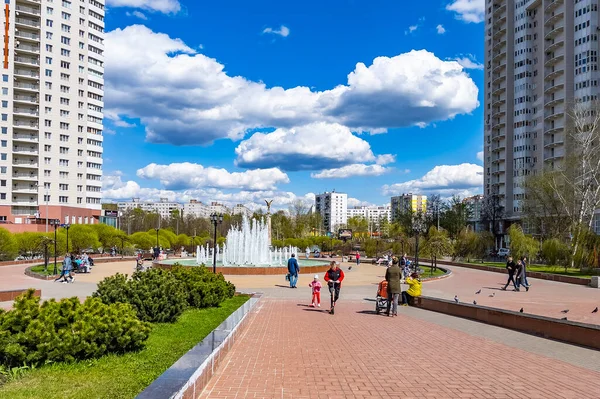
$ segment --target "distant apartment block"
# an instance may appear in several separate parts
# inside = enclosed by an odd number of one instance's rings
[[[210,206],[201,202],[197,200],[190,200],[189,203],[183,204],[183,213],[184,217],[192,216],[196,218],[208,218],[210,215]]]
[[[409,210],[415,213],[421,212],[425,214],[427,207],[427,196],[423,195],[418,195],[410,193],[397,196],[391,197],[391,203],[390,207],[391,211],[391,217],[392,221],[397,220],[401,214]]]
[[[347,219],[358,216],[366,219],[370,222],[379,225],[380,221],[386,219],[389,223],[391,220],[391,210],[390,206],[362,206],[358,207],[352,207],[347,209]]]
[[[347,193],[338,193],[334,191],[332,192],[324,192],[326,193],[316,195],[315,200],[315,212],[319,213],[322,217],[324,227],[326,231],[337,234],[338,229],[346,225],[348,216],[347,211]]]
[[[210,214],[216,213],[217,214],[229,214],[232,212],[231,211],[228,207],[223,204],[216,202],[211,202],[210,209]]]
[[[253,214],[253,211],[241,204],[238,204],[233,207],[232,211],[232,215],[244,215],[250,218]]]
[[[475,196],[464,198],[463,202],[466,206],[468,213],[467,222],[469,227],[474,231],[478,232],[485,230],[481,220],[482,216],[482,209],[484,202],[484,195],[475,195]]]
[[[126,212],[138,208],[144,211],[152,213],[158,213],[162,218],[170,218],[175,211],[181,212],[183,210],[183,206],[176,202],[169,201],[169,198],[160,198],[159,202],[151,201],[142,201],[138,198],[133,198],[131,202],[120,202],[117,204],[119,212]]]

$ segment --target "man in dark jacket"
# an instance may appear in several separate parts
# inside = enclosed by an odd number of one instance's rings
[[[326,282],[327,280],[329,290],[331,295],[331,307],[329,313],[333,315],[336,301],[339,299],[341,284],[344,278],[344,274],[342,270],[338,266],[337,262],[333,261],[330,264],[330,269],[326,272],[324,278]]]
[[[385,278],[388,284],[388,288],[387,293],[388,297],[387,306],[387,315],[390,316],[390,307],[392,310],[392,315],[397,316],[398,299],[401,292],[401,280],[402,272],[398,264],[398,260],[394,258],[391,266],[387,268]]]
[[[514,287],[514,291],[520,291],[516,284],[514,277],[515,274],[517,270],[517,266],[514,261],[512,257],[508,257],[507,261],[506,268],[508,272],[508,279],[506,284],[502,289],[502,290],[506,290],[506,289],[511,282],[512,282]]]
[[[292,254],[290,259],[288,261],[288,268],[289,276],[290,288],[297,288],[296,286],[298,278],[298,274],[300,269],[296,258],[295,259],[295,254]]]

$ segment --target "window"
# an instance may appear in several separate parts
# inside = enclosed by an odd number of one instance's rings
[[[2,89],[2,94],[4,95],[8,95],[8,88],[4,87]]]
[[[4,193],[0,193],[0,200],[5,200],[6,198],[6,194]],[[5,221],[6,219],[6,217],[2,217],[4,218]]]
[[[0,174],[6,174],[7,172],[7,167],[5,166],[0,166]]]
[[[68,167],[69,161],[65,159],[60,159],[59,162],[59,166]]]
[[[51,150],[51,145],[44,145],[44,151],[46,152],[50,152]]]
[[[52,70],[46,69],[45,72],[45,76],[50,77],[52,76]]]
[[[0,147],[7,147],[7,140],[1,140],[0,143]]]
[[[69,135],[65,135],[61,134],[60,137],[60,141],[65,142],[67,142],[69,139]]]
[[[68,184],[59,184],[59,190],[64,191],[68,191]]]
[[[50,57],[46,57],[46,64],[51,65],[52,63],[52,58]]]
[[[1,154],[0,155],[0,160],[7,160],[7,154],[3,153]]]
[[[59,196],[59,203],[67,203],[68,201],[68,197],[66,196]]]
[[[7,119],[8,115],[6,114],[2,114],[1,116],[1,120],[3,121],[7,121]]]
[[[4,82],[8,82],[8,77],[9,79],[8,75],[4,74],[2,75],[2,79]]]
[[[51,175],[51,170],[44,170],[44,177],[50,177]]]
[[[49,132],[45,132],[45,139],[51,139],[51,133]]]
[[[8,101],[2,101],[2,108],[7,108],[8,106]]]
[[[62,179],[67,179],[69,173],[64,171],[60,171],[59,173],[59,177]]]
[[[6,187],[6,180],[0,180],[0,186],[5,187]]]
[[[3,134],[7,134],[7,127],[2,127],[1,129],[1,133]]]
[[[53,21],[48,19],[46,22],[46,26],[48,27],[52,27],[53,25]]]

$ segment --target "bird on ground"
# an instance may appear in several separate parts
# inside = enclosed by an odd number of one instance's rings
[[[482,289],[478,290],[475,294],[480,294],[482,290],[480,290]]]
[[[456,303],[459,303],[459,300],[457,295],[455,295],[454,300]]]
[[[524,308],[520,308],[519,312],[522,313],[524,312]]]
[[[563,310],[560,312],[565,314],[569,312],[569,309],[564,309],[566,310]]]
[[[592,312],[593,313],[597,313],[599,309],[598,308],[597,306]]]
[[[567,317],[565,317],[560,320],[567,320]]]
[[[489,295],[489,297],[494,297],[495,295],[495,293],[491,293],[493,294]]]
[[[477,303],[474,299],[473,304],[473,305],[477,305]]]

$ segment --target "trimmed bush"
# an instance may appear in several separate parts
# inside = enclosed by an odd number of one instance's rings
[[[184,291],[184,284],[177,280],[171,272],[160,269],[152,269],[142,272],[135,272],[128,281],[127,275],[118,274],[106,278],[99,283],[97,291],[92,295],[107,304],[120,303],[128,303],[135,309],[140,320],[150,322],[174,322],[177,318],[187,307],[187,297]]]
[[[34,289],[16,298],[13,310],[0,313],[0,364],[11,367],[27,364],[42,364],[46,362],[56,362],[81,360],[100,357],[108,353],[120,353],[142,349],[151,329],[149,324],[142,322],[136,317],[135,311],[129,304],[117,303],[108,305],[103,303],[97,298],[89,298],[82,304],[77,297],[62,300],[57,303],[54,299],[40,303],[40,299],[34,296]]]
[[[204,267],[182,267],[176,264],[171,270],[174,277],[184,285],[187,296],[187,301],[189,306],[197,308],[216,307],[226,299],[234,296],[235,292],[235,286],[226,280],[222,274],[215,274],[209,271]]]

